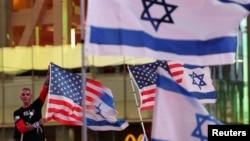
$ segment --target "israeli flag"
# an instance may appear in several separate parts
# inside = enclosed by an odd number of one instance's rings
[[[88,5],[86,28],[85,45],[86,53],[95,55],[128,56],[148,58],[153,58],[159,60],[176,60],[188,64],[202,66],[228,64],[234,63],[237,44],[237,35],[239,24],[249,13],[249,6],[250,2],[246,0],[173,0],[89,0]]]
[[[164,72],[164,70],[159,68],[159,74],[157,82],[156,98],[156,102],[153,113],[153,117],[151,137],[151,141],[207,141],[208,137],[208,125],[222,124],[222,123],[210,115],[203,105],[190,93],[185,89],[172,80],[168,73]]]
[[[205,104],[206,103],[215,103],[216,101],[216,94],[215,89],[211,76],[210,68],[206,66],[202,67],[186,65],[184,65],[184,72],[182,82],[178,84],[180,84],[183,87],[189,92],[193,94],[199,101],[200,102]]]
[[[87,78],[86,91],[86,109],[87,125],[89,129],[96,131],[108,131],[110,130],[119,131],[123,130],[127,128],[129,124],[126,120],[118,119],[117,118],[118,112],[115,108],[113,96],[112,91],[99,82],[95,80]]]

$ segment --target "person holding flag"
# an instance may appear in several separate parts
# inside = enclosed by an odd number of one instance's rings
[[[57,65],[58,64],[51,63],[50,70],[50,82],[48,100],[45,116],[49,121],[54,120],[64,125],[71,125],[80,126],[84,125],[83,118],[86,118],[87,126],[90,129],[96,131],[119,131],[123,130],[128,127],[129,123],[125,120],[121,120],[117,119],[118,112],[115,108],[114,100],[113,95],[111,90],[105,86],[100,82],[90,78],[86,78],[86,84],[83,85],[82,76],[71,72]],[[83,87],[85,90],[86,102],[83,102]],[[86,108],[86,114],[84,114],[83,105],[85,103],[84,108]],[[82,86],[87,85],[84,87]]]
[[[14,141],[44,141],[45,137],[43,129],[43,125],[47,122],[47,118],[42,118],[42,106],[43,106],[46,99],[48,93],[49,79],[49,72],[40,92],[40,94],[38,98],[33,102],[32,103],[32,98],[33,96],[30,89],[26,87],[21,89],[20,95],[20,99],[22,100],[23,105],[19,108],[13,112],[14,121],[15,125],[15,128],[13,136]]]

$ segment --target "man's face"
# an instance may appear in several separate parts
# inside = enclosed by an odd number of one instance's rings
[[[22,90],[20,96],[20,97],[24,104],[30,104],[31,100],[32,100],[32,96],[30,90]]]

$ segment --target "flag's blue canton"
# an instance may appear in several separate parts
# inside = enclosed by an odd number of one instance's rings
[[[156,83],[157,78],[157,74],[156,70],[160,65],[163,68],[168,71],[168,67],[166,61],[157,61],[157,62],[145,64],[146,65],[139,65],[131,67],[130,68],[131,73],[132,73],[137,84],[140,89],[144,87],[149,86]]]
[[[162,1],[156,0],[142,0],[142,1],[144,7],[144,11],[142,12],[141,19],[144,20],[150,21],[156,31],[158,30],[159,26],[161,23],[162,22],[170,23],[174,23],[174,22],[170,14],[177,8],[177,6],[171,5],[166,3],[165,0],[160,0]],[[153,7],[159,7],[157,6],[162,6],[166,13],[162,13],[162,17],[152,17],[154,16],[151,12],[150,14],[150,9],[153,9]]]
[[[208,137],[202,134],[202,125],[206,122],[213,122],[211,123],[216,124],[218,125],[223,124],[217,120],[213,117],[209,115],[206,115],[196,114],[197,128],[196,126],[193,132],[192,131],[192,136],[199,138],[200,138],[200,141],[207,141],[208,139]]]
[[[250,9],[250,4],[244,4],[237,2],[236,2],[232,0],[218,0],[221,2],[228,3],[232,3],[237,4],[241,6],[247,10],[249,11]]]
[[[193,80],[192,84],[197,85],[201,90],[201,87],[207,85],[204,80],[204,74],[197,75],[194,71],[191,75],[190,73],[189,75]]]
[[[50,94],[65,96],[66,97],[73,100],[74,102],[75,103],[81,105],[82,101],[82,83],[81,76],[71,73],[53,64],[51,64],[51,79],[50,86],[51,84]]]

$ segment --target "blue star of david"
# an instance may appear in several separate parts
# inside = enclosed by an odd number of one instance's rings
[[[95,113],[98,115],[100,115],[103,119],[107,119],[102,115],[101,111],[102,111],[100,107],[101,105],[101,103],[97,106],[94,107],[96,108],[98,112]]]
[[[215,124],[221,124],[220,122],[211,116],[210,115],[206,115],[196,114],[196,117],[197,125],[193,131],[192,134],[192,136],[199,138],[200,138],[200,141],[207,141],[208,139],[208,137],[207,136],[202,134],[202,124],[203,124],[207,121],[211,122]]]
[[[201,87],[207,85],[203,79],[204,79],[204,74],[197,75],[194,71],[191,75],[190,73],[189,75],[192,79],[192,81],[193,79],[192,84],[197,85],[201,90]],[[198,80],[200,82],[197,82],[197,78]]]
[[[173,24],[174,22],[170,14],[177,8],[177,6],[169,4],[166,3],[165,0],[142,0],[143,5],[144,9],[144,10],[141,15],[141,19],[143,20],[150,21],[153,26],[155,30],[156,31],[157,31],[159,27],[162,22],[169,23]],[[163,13],[161,18],[156,18],[152,17],[152,16],[149,11],[150,7],[154,6],[155,5],[159,5],[163,7],[166,13],[165,14]]]

